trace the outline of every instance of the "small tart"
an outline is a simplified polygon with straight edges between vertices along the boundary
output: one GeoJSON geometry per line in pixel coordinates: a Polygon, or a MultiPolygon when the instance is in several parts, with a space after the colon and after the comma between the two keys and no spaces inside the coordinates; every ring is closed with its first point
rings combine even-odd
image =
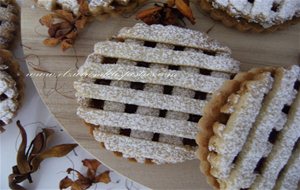
{"type": "Polygon", "coordinates": [[[17,27],[18,17],[18,9],[14,1],[12,0],[0,0],[0,47],[1,49],[5,49],[9,48],[14,37],[14,33],[15,33],[17,27]]]}
{"type": "MultiPolygon", "coordinates": [[[[138,4],[144,2],[144,0],[90,0],[89,3],[89,9],[91,13],[95,16],[106,14],[114,14],[116,13],[125,11],[126,12],[130,11],[130,9],[134,9],[138,4]]],[[[46,8],[48,10],[54,10],[60,7],[65,10],[73,11],[72,12],[77,15],[79,12],[79,8],[80,6],[77,0],[37,0],[37,4],[42,7],[46,8]]]]}
{"type": "Polygon", "coordinates": [[[78,72],[82,79],[73,83],[80,106],[77,110],[77,115],[85,121],[92,129],[94,138],[101,143],[107,149],[114,152],[118,155],[142,163],[152,162],[157,164],[170,163],[177,163],[195,159],[197,124],[203,112],[204,107],[211,95],[215,91],[227,80],[239,71],[239,62],[230,57],[231,53],[230,49],[200,32],[173,26],[150,25],[139,23],[134,26],[123,28],[112,40],[99,42],[95,45],[93,54],[89,55],[85,63],[78,72]]]}
{"type": "Polygon", "coordinates": [[[287,28],[290,25],[298,23],[300,20],[300,4],[298,0],[232,0],[199,0],[200,6],[204,11],[208,12],[213,19],[220,21],[226,26],[235,28],[243,32],[247,31],[256,32],[274,32],[274,31],[287,28]]]}
{"type": "Polygon", "coordinates": [[[268,189],[290,187],[286,189],[296,189],[300,178],[300,173],[292,173],[299,170],[298,163],[299,150],[300,122],[300,95],[299,91],[300,77],[300,70],[299,66],[295,65],[287,69],[283,68],[269,68],[253,69],[248,72],[239,74],[232,80],[224,84],[219,91],[215,93],[210,101],[205,107],[203,116],[198,123],[201,131],[198,135],[197,142],[199,146],[198,153],[201,171],[206,175],[209,183],[218,189],[268,189]],[[293,174],[293,178],[287,178],[293,174]]]}
{"type": "Polygon", "coordinates": [[[23,75],[20,70],[17,62],[13,58],[10,52],[6,50],[0,49],[0,131],[2,132],[4,131],[3,126],[9,124],[11,120],[15,115],[20,106],[22,99],[24,95],[24,88],[23,75]]]}

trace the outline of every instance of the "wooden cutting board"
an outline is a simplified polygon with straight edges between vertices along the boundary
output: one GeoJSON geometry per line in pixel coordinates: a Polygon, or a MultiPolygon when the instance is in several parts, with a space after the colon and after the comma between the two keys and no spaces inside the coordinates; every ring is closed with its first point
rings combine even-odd
{"type": "MultiPolygon", "coordinates": [[[[82,122],[76,115],[77,102],[74,95],[73,82],[78,78],[75,76],[69,76],[77,72],[76,67],[82,65],[89,54],[93,52],[93,45],[97,42],[106,39],[115,34],[124,26],[133,26],[137,21],[132,18],[111,18],[105,21],[97,21],[90,24],[80,36],[76,42],[75,47],[63,53],[59,47],[55,48],[45,47],[42,43],[47,36],[47,30],[39,24],[39,18],[50,12],[43,9],[34,7],[33,0],[24,1],[21,18],[22,42],[27,63],[31,76],[42,99],[52,113],[64,129],[85,149],[110,168],[144,185],[154,189],[210,189],[205,181],[205,177],[200,173],[197,160],[173,165],[146,165],[128,162],[125,158],[117,158],[110,152],[99,148],[98,144],[88,133],[82,122]],[[44,73],[33,68],[36,67],[51,73],[57,73],[56,77],[50,75],[46,76],[39,75],[44,73]]],[[[205,32],[213,26],[209,34],[212,37],[228,45],[233,50],[233,57],[241,61],[241,67],[243,71],[253,67],[259,67],[269,65],[290,65],[299,63],[300,43],[300,24],[293,26],[286,30],[270,34],[259,34],[241,33],[233,29],[226,28],[222,24],[214,22],[200,11],[195,0],[192,3],[194,13],[198,24],[188,27],[205,32]]]]}

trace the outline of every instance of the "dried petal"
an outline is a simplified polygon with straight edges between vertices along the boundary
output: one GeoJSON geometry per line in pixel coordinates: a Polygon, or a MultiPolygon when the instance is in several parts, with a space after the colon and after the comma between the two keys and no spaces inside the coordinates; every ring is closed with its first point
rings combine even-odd
{"type": "Polygon", "coordinates": [[[175,4],[175,0],[167,0],[167,3],[168,7],[173,7],[175,4]]]}
{"type": "Polygon", "coordinates": [[[151,8],[150,8],[140,12],[136,15],[136,19],[142,19],[146,17],[150,16],[156,13],[157,12],[158,12],[164,8],[162,7],[157,7],[159,6],[151,8]]]}
{"type": "Polygon", "coordinates": [[[84,0],[77,0],[79,5],[80,5],[79,10],[79,11],[81,14],[82,15],[86,16],[90,15],[90,12],[89,5],[88,1],[84,0]]]}
{"type": "Polygon", "coordinates": [[[72,28],[65,28],[67,29],[63,29],[57,30],[57,31],[54,37],[56,38],[60,38],[61,39],[65,37],[66,35],[70,33],[71,30],[72,32],[72,28]]]}
{"type": "Polygon", "coordinates": [[[59,45],[57,44],[61,41],[59,39],[53,38],[47,38],[49,39],[45,39],[43,42],[44,45],[48,46],[53,47],[57,45],[59,45]]]}
{"type": "Polygon", "coordinates": [[[72,189],[76,189],[85,190],[89,188],[92,184],[92,180],[91,182],[88,178],[83,178],[85,179],[79,179],[75,181],[72,185],[72,189]]]}
{"type": "Polygon", "coordinates": [[[145,17],[141,19],[143,22],[149,25],[156,24],[163,24],[162,21],[160,14],[156,13],[158,14],[147,16],[149,17],[145,17]]]}
{"type": "Polygon", "coordinates": [[[27,153],[28,157],[28,160],[31,160],[34,155],[40,153],[42,150],[44,146],[45,142],[44,136],[42,132],[38,133],[40,134],[37,134],[33,141],[31,142],[30,147],[27,152],[29,153],[27,153]]]}
{"type": "Polygon", "coordinates": [[[61,29],[60,28],[60,24],[58,22],[57,24],[53,24],[50,28],[49,26],[48,32],[49,36],[53,38],[54,37],[55,37],[57,30],[61,29]]]}
{"type": "Polygon", "coordinates": [[[88,169],[87,173],[87,177],[92,180],[93,178],[94,180],[95,176],[98,166],[99,168],[100,162],[98,160],[92,159],[86,159],[82,161],[83,165],[87,167],[88,169]]]}
{"type": "Polygon", "coordinates": [[[5,130],[3,127],[3,126],[0,126],[0,134],[6,131],[5,130]]]}
{"type": "Polygon", "coordinates": [[[73,44],[73,40],[69,39],[66,39],[62,41],[61,46],[62,50],[64,51],[70,48],[70,46],[71,48],[73,44]]]}
{"type": "Polygon", "coordinates": [[[163,24],[166,25],[179,25],[179,21],[180,15],[176,14],[178,10],[173,8],[165,8],[165,16],[166,14],[164,21],[163,19],[163,24]]]}
{"type": "Polygon", "coordinates": [[[74,182],[71,187],[71,190],[83,190],[78,182],[74,182]]]}
{"type": "Polygon", "coordinates": [[[60,190],[67,188],[72,186],[73,182],[67,175],[65,178],[60,181],[59,186],[60,190]]]}
{"type": "MultiPolygon", "coordinates": [[[[26,190],[25,188],[17,184],[18,183],[24,180],[18,180],[15,178],[20,175],[12,174],[10,174],[8,178],[9,182],[9,187],[13,190],[26,190]]],[[[25,180],[26,178],[23,179],[25,180]]]]}
{"type": "Polygon", "coordinates": [[[74,28],[74,26],[68,22],[60,22],[59,24],[58,22],[59,28],[60,29],[67,29],[74,28]]]}
{"type": "Polygon", "coordinates": [[[92,181],[87,178],[84,176],[78,171],[74,169],[70,168],[68,168],[67,171],[68,174],[70,174],[70,172],[75,172],[77,175],[78,179],[72,183],[71,189],[77,189],[75,190],[79,189],[81,190],[82,189],[86,189],[92,185],[92,181]]]}
{"type": "Polygon", "coordinates": [[[76,21],[75,26],[77,29],[82,29],[86,26],[87,22],[87,17],[82,17],[82,18],[76,21]]]}
{"type": "Polygon", "coordinates": [[[20,173],[23,174],[29,173],[31,170],[31,168],[27,160],[25,153],[26,148],[27,144],[27,136],[26,132],[20,122],[21,121],[17,121],[17,126],[19,129],[21,134],[22,140],[22,141],[19,147],[17,155],[17,166],[20,173]]]}
{"type": "Polygon", "coordinates": [[[43,128],[43,132],[45,137],[45,142],[46,140],[45,144],[47,145],[48,142],[54,133],[54,130],[53,130],[49,128],[43,128]]]}
{"type": "Polygon", "coordinates": [[[44,16],[41,18],[40,18],[39,22],[43,25],[48,26],[46,27],[51,27],[53,23],[55,16],[56,18],[55,14],[49,14],[44,16]]]}
{"type": "Polygon", "coordinates": [[[76,147],[79,145],[75,144],[61,144],[63,145],[58,145],[51,148],[39,154],[35,157],[33,158],[31,163],[32,167],[32,171],[35,172],[38,168],[40,164],[44,159],[54,157],[61,157],[66,155],[76,147]]]}
{"type": "Polygon", "coordinates": [[[72,12],[65,10],[55,10],[54,12],[61,18],[69,22],[72,22],[75,18],[75,17],[72,12]]]}
{"type": "Polygon", "coordinates": [[[72,173],[70,172],[75,172],[77,175],[78,179],[83,179],[86,177],[83,175],[78,171],[74,169],[70,168],[68,168],[67,171],[68,174],[72,173]]]}
{"type": "Polygon", "coordinates": [[[74,40],[76,39],[78,32],[75,30],[72,31],[66,35],[66,38],[74,40]]]}
{"type": "Polygon", "coordinates": [[[188,18],[192,24],[195,24],[195,19],[192,12],[191,8],[186,3],[184,0],[175,0],[175,3],[177,8],[184,16],[188,18]]]}
{"type": "Polygon", "coordinates": [[[109,175],[110,172],[108,171],[106,171],[100,174],[101,175],[96,176],[95,181],[96,182],[101,182],[106,184],[111,182],[111,179],[109,175]]]}
{"type": "Polygon", "coordinates": [[[87,168],[91,170],[96,171],[97,169],[101,164],[98,160],[94,159],[84,159],[86,160],[82,160],[83,165],[87,167],[87,168]]]}
{"type": "MultiPolygon", "coordinates": [[[[68,34],[69,32],[73,30],[74,27],[69,23],[67,22],[60,22],[62,23],[58,23],[53,26],[53,32],[50,36],[57,38],[61,38],[68,34]]],[[[49,28],[49,32],[50,30],[52,28],[49,28]]]]}

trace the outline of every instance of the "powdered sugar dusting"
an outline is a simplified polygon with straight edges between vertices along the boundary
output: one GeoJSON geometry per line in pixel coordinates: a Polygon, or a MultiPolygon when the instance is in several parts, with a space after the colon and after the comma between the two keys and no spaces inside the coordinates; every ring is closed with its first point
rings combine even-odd
{"type": "Polygon", "coordinates": [[[263,73],[260,80],[255,81],[251,81],[245,84],[247,89],[246,93],[240,97],[237,105],[235,105],[236,109],[236,112],[232,113],[222,134],[222,138],[218,137],[212,138],[209,143],[211,147],[213,146],[215,151],[217,154],[210,155],[211,159],[210,162],[212,166],[217,172],[214,173],[215,176],[220,179],[224,179],[229,177],[229,173],[231,169],[233,160],[238,154],[241,150],[253,123],[254,123],[257,116],[261,107],[262,102],[265,94],[269,91],[272,86],[272,79],[269,73],[263,73]],[[241,109],[242,106],[245,109],[241,109]],[[215,160],[214,157],[218,157],[215,160]]]}
{"type": "Polygon", "coordinates": [[[100,142],[104,142],[105,146],[108,150],[121,152],[126,155],[126,157],[133,158],[142,156],[143,157],[152,159],[156,160],[157,164],[168,162],[166,163],[175,163],[182,162],[186,160],[192,160],[196,158],[195,153],[195,149],[188,150],[184,147],[169,144],[150,141],[139,139],[131,138],[123,136],[108,133],[104,133],[96,129],[94,132],[95,139],[100,142]]]}
{"type": "Polygon", "coordinates": [[[221,8],[237,18],[241,17],[251,22],[259,23],[261,25],[265,28],[268,28],[274,25],[283,23],[294,18],[295,17],[299,17],[300,7],[299,0],[254,0],[253,2],[237,0],[231,0],[227,1],[223,0],[212,0],[212,5],[216,8],[221,8]]]}
{"type": "MultiPolygon", "coordinates": [[[[0,120],[7,124],[11,121],[12,117],[13,117],[18,105],[17,101],[18,91],[17,93],[16,83],[12,77],[9,74],[2,70],[0,70],[0,95],[6,97],[4,100],[0,101],[0,120]]],[[[1,61],[0,63],[1,65],[1,61]]]]}
{"type": "Polygon", "coordinates": [[[184,66],[189,66],[208,69],[212,70],[232,73],[236,73],[239,69],[239,63],[231,58],[226,56],[212,56],[202,53],[187,51],[177,51],[165,49],[159,49],[155,48],[145,47],[135,44],[131,44],[119,42],[103,41],[105,42],[99,42],[96,44],[94,49],[95,53],[100,54],[104,56],[117,58],[126,59],[151,63],[155,63],[171,65],[184,66]],[[110,51],[113,49],[115,51],[110,51]]]}
{"type": "Polygon", "coordinates": [[[79,73],[82,78],[91,78],[87,80],[82,80],[74,83],[77,98],[81,101],[76,114],[87,122],[97,126],[94,131],[94,135],[97,140],[105,144],[106,149],[113,151],[121,152],[124,158],[134,158],[138,162],[151,161],[158,164],[167,163],[176,163],[194,159],[196,146],[195,137],[198,132],[197,123],[203,112],[203,108],[210,94],[219,88],[232,74],[239,71],[239,63],[231,58],[227,47],[219,45],[216,41],[210,39],[204,34],[186,29],[178,28],[178,35],[173,26],[150,26],[142,24],[138,24],[132,28],[122,29],[117,39],[96,43],[93,54],[89,56],[84,65],[80,67],[79,73]],[[161,35],[172,35],[165,38],[161,35]]]}
{"type": "Polygon", "coordinates": [[[210,38],[205,34],[194,30],[186,29],[170,25],[169,26],[155,25],[148,26],[143,23],[137,23],[134,27],[121,29],[118,35],[119,38],[130,38],[137,39],[145,41],[150,41],[183,46],[208,50],[219,52],[224,52],[231,53],[229,48],[210,38]]]}
{"type": "Polygon", "coordinates": [[[290,70],[286,70],[282,68],[278,69],[275,75],[275,80],[273,88],[267,96],[262,108],[263,114],[260,114],[252,127],[252,130],[249,136],[243,149],[239,154],[239,158],[235,165],[235,167],[230,175],[229,180],[227,180],[227,187],[234,188],[249,188],[255,178],[254,170],[256,166],[260,159],[264,156],[268,149],[269,145],[268,139],[272,129],[276,126],[277,129],[281,129],[284,125],[286,120],[282,119],[282,110],[284,106],[288,103],[288,98],[292,93],[294,84],[297,79],[300,70],[298,66],[293,66],[290,70]],[[283,121],[278,122],[278,118],[283,121]]]}

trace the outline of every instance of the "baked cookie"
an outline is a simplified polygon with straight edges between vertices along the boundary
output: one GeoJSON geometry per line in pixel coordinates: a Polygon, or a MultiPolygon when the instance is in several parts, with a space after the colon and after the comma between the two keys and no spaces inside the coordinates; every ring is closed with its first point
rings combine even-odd
{"type": "Polygon", "coordinates": [[[223,24],[229,27],[234,27],[241,31],[263,32],[266,31],[271,32],[275,31],[279,29],[283,29],[292,24],[294,24],[300,21],[300,0],[199,0],[201,8],[205,11],[209,13],[212,18],[223,22],[223,24]]]}
{"type": "Polygon", "coordinates": [[[18,9],[16,5],[13,0],[0,0],[0,49],[5,49],[9,48],[10,44],[14,37],[17,26],[18,18],[18,9]]]}
{"type": "MultiPolygon", "coordinates": [[[[122,9],[126,10],[132,6],[132,10],[135,6],[132,5],[139,3],[137,2],[142,2],[142,0],[90,0],[89,3],[89,8],[90,12],[94,15],[97,15],[109,13],[113,13],[119,11],[122,9]]],[[[78,14],[79,10],[79,6],[78,0],[37,0],[37,4],[40,6],[44,7],[48,10],[53,10],[57,8],[58,7],[60,7],[65,10],[69,10],[73,12],[74,14],[78,14]]]]}
{"type": "Polygon", "coordinates": [[[23,89],[24,85],[23,80],[23,76],[20,70],[19,71],[19,66],[17,62],[13,58],[10,52],[6,50],[0,49],[0,132],[4,132],[3,126],[10,123],[11,119],[15,116],[17,111],[20,106],[21,101],[23,96],[23,89]]]}
{"type": "Polygon", "coordinates": [[[97,43],[92,54],[88,57],[84,65],[80,67],[78,72],[81,77],[74,85],[80,106],[77,111],[77,115],[85,121],[92,129],[92,133],[97,141],[101,142],[105,148],[122,156],[141,163],[147,163],[152,162],[157,164],[168,163],[176,163],[194,159],[196,147],[195,138],[198,131],[197,124],[203,112],[203,108],[210,96],[215,91],[227,80],[239,71],[239,63],[230,57],[231,53],[229,48],[212,39],[200,32],[173,26],[149,25],[139,23],[133,27],[121,29],[117,36],[111,40],[97,43]]]}
{"type": "Polygon", "coordinates": [[[219,91],[215,93],[210,101],[204,109],[204,114],[199,123],[201,131],[198,136],[197,141],[199,148],[198,154],[200,159],[201,167],[202,172],[207,176],[208,182],[216,188],[221,189],[272,189],[276,187],[278,189],[297,189],[298,183],[300,179],[299,154],[300,120],[300,67],[295,65],[288,69],[280,68],[270,68],[254,69],[248,72],[239,74],[231,81],[226,82],[219,91]]]}

